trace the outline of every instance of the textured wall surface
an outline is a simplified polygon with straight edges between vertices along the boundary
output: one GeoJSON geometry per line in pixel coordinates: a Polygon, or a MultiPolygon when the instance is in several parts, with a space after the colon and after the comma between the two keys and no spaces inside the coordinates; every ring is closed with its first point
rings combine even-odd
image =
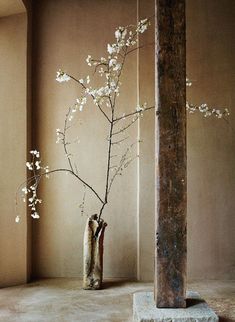
{"type": "Polygon", "coordinates": [[[0,18],[0,68],[1,72],[0,101],[0,149],[1,153],[0,164],[0,189],[1,193],[0,204],[1,227],[0,240],[0,286],[11,285],[26,282],[26,240],[27,228],[25,214],[25,205],[20,205],[19,212],[22,216],[22,223],[18,225],[15,222],[15,192],[18,185],[25,180],[26,176],[25,166],[26,158],[26,55],[26,47],[27,43],[26,34],[26,27],[27,21],[26,14],[9,16],[5,18],[0,18]]]}

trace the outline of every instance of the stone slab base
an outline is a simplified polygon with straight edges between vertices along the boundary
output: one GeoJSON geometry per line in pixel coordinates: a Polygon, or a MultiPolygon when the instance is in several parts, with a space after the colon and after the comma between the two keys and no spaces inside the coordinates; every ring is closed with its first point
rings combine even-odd
{"type": "Polygon", "coordinates": [[[191,292],[187,292],[187,308],[183,309],[165,308],[158,309],[155,304],[153,292],[139,292],[134,294],[133,301],[133,321],[136,322],[218,322],[219,320],[216,314],[210,309],[205,301],[201,299],[198,293],[189,291],[191,292]]]}

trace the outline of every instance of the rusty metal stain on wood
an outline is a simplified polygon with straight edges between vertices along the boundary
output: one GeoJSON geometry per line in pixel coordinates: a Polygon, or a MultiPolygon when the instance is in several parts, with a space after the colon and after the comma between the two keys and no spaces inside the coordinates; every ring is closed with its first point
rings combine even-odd
{"type": "Polygon", "coordinates": [[[156,156],[156,218],[155,273],[155,298],[157,307],[185,307],[186,279],[186,199],[186,113],[185,109],[186,91],[186,63],[185,40],[185,0],[156,0],[156,112],[156,156]]]}

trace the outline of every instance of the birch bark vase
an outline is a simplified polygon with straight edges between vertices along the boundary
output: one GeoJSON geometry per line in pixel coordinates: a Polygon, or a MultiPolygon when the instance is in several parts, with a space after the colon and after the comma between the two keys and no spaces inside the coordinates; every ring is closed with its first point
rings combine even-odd
{"type": "Polygon", "coordinates": [[[83,251],[83,265],[84,263],[83,272],[83,289],[90,290],[96,290],[102,288],[103,268],[103,247],[104,235],[105,229],[107,225],[101,218],[99,222],[97,220],[97,215],[92,215],[94,216],[89,217],[86,224],[84,236],[83,251]]]}

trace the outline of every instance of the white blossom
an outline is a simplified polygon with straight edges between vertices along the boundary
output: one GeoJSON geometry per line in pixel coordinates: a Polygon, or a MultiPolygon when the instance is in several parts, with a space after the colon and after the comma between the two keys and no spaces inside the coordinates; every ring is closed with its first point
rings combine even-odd
{"type": "Polygon", "coordinates": [[[216,114],[217,119],[218,118],[222,118],[223,114],[222,113],[218,108],[215,112],[216,114]]]}
{"type": "Polygon", "coordinates": [[[127,34],[127,29],[123,27],[119,27],[115,32],[115,37],[117,40],[118,41],[125,39],[125,38],[127,34]]]}
{"type": "Polygon", "coordinates": [[[28,194],[29,190],[28,191],[27,187],[23,187],[22,189],[22,193],[23,192],[26,194],[28,194]]]}
{"type": "Polygon", "coordinates": [[[192,82],[188,79],[190,78],[186,78],[186,85],[187,87],[191,87],[192,86],[192,82]]]}
{"type": "Polygon", "coordinates": [[[20,216],[18,214],[15,218],[15,222],[18,223],[20,222],[20,216]]]}
{"type": "Polygon", "coordinates": [[[109,67],[115,66],[117,62],[117,60],[115,59],[110,59],[109,63],[109,67]]]}
{"type": "MultiPolygon", "coordinates": [[[[79,106],[79,110],[82,111],[84,106],[85,105],[87,101],[87,97],[83,96],[84,97],[78,98],[76,100],[77,106],[79,106]]],[[[87,91],[90,95],[90,92],[88,88],[87,90],[89,91],[87,91]]]]}
{"type": "Polygon", "coordinates": [[[45,177],[48,178],[49,178],[49,173],[48,175],[49,171],[49,166],[48,166],[44,167],[44,169],[46,174],[45,177]]]}
{"type": "Polygon", "coordinates": [[[33,164],[29,162],[26,162],[26,166],[29,170],[33,170],[33,164]]]}
{"type": "Polygon", "coordinates": [[[38,159],[40,156],[40,155],[39,151],[35,150],[31,150],[30,153],[30,154],[35,155],[38,159]]]}
{"type": "Polygon", "coordinates": [[[190,114],[195,112],[196,111],[196,107],[194,105],[190,104],[189,103],[187,100],[186,105],[186,110],[188,110],[190,114]]]}
{"type": "Polygon", "coordinates": [[[116,66],[113,67],[114,72],[115,71],[119,71],[121,69],[122,65],[119,63],[117,63],[116,66]]]}
{"type": "Polygon", "coordinates": [[[31,214],[32,218],[37,219],[41,218],[40,217],[38,213],[37,212],[33,212],[35,213],[31,214]]]}
{"type": "Polygon", "coordinates": [[[110,55],[111,55],[117,52],[117,48],[115,44],[112,45],[108,44],[107,46],[107,50],[110,55]]]}
{"type": "Polygon", "coordinates": [[[45,166],[47,167],[44,167],[45,172],[48,173],[49,171],[49,166],[45,166]]]}
{"type": "Polygon", "coordinates": [[[144,33],[147,29],[149,24],[149,22],[147,18],[142,20],[138,23],[138,25],[136,31],[140,33],[144,33]]]}
{"type": "Polygon", "coordinates": [[[203,103],[205,104],[201,104],[199,107],[199,111],[203,113],[207,112],[208,111],[208,107],[207,104],[203,103]]]}
{"type": "Polygon", "coordinates": [[[61,70],[57,71],[56,81],[61,82],[59,83],[66,82],[67,82],[72,78],[60,69],[61,70]]]}
{"type": "Polygon", "coordinates": [[[39,170],[41,168],[40,165],[41,161],[36,161],[35,164],[37,170],[39,170]]]}
{"type": "Polygon", "coordinates": [[[136,110],[138,112],[140,112],[144,110],[144,108],[139,105],[137,105],[136,110]]]}
{"type": "Polygon", "coordinates": [[[101,67],[99,71],[98,71],[101,76],[103,76],[104,72],[104,69],[101,67]]]}
{"type": "Polygon", "coordinates": [[[118,41],[121,37],[121,32],[118,28],[115,32],[115,37],[118,41]]]}
{"type": "Polygon", "coordinates": [[[208,117],[212,115],[212,112],[210,111],[206,111],[204,115],[204,117],[208,117]]]}
{"type": "Polygon", "coordinates": [[[92,59],[91,55],[88,55],[86,59],[86,61],[89,67],[90,65],[91,67],[91,59],[92,59]]]}

